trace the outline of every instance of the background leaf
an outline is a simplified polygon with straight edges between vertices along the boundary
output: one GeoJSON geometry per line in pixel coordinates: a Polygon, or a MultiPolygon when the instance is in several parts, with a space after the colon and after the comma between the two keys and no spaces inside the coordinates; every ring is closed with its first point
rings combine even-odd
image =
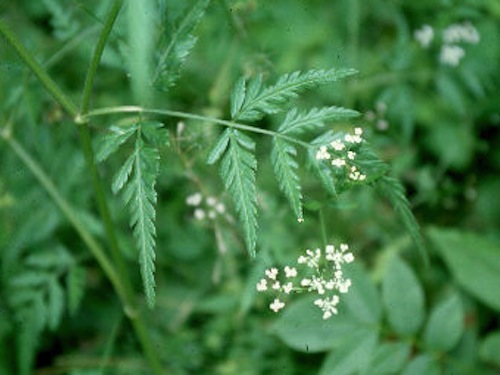
{"type": "Polygon", "coordinates": [[[429,237],[443,259],[446,263],[457,282],[468,292],[493,309],[500,311],[500,301],[498,297],[498,291],[500,287],[500,280],[498,276],[500,273],[500,244],[496,241],[480,235],[463,231],[437,228],[433,228],[428,231],[429,237]]]}

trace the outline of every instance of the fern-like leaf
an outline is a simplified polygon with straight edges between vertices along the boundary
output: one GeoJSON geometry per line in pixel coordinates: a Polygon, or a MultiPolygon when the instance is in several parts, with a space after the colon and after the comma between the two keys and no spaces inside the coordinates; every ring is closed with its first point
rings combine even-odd
{"type": "Polygon", "coordinates": [[[156,236],[155,220],[156,216],[155,206],[157,199],[155,185],[159,170],[159,148],[169,144],[168,134],[161,123],[153,121],[143,121],[124,129],[120,128],[113,128],[101,142],[98,160],[104,160],[115,151],[135,133],[134,149],[114,176],[112,183],[112,192],[117,194],[121,192],[130,213],[130,223],[139,253],[139,263],[147,302],[150,307],[154,307],[155,299],[155,288],[154,271],[156,236]]]}
{"type": "Polygon", "coordinates": [[[302,199],[302,195],[299,177],[297,173],[298,165],[295,159],[297,152],[294,146],[281,138],[275,137],[273,141],[273,147],[271,155],[271,159],[275,174],[279,184],[279,187],[288,199],[299,221],[303,221],[302,199]]]}
{"type": "Polygon", "coordinates": [[[299,134],[306,130],[310,130],[315,128],[319,128],[324,126],[325,121],[344,119],[351,118],[359,116],[359,112],[345,108],[332,106],[333,107],[317,108],[312,108],[311,110],[304,112],[299,111],[295,108],[291,109],[288,113],[278,129],[278,132],[284,134],[299,134]]]}
{"type": "Polygon", "coordinates": [[[255,144],[252,139],[235,129],[228,128],[224,131],[209,158],[209,162],[215,162],[222,157],[220,169],[220,174],[226,188],[231,195],[233,200],[245,233],[245,242],[250,256],[254,257],[257,237],[257,213],[256,190],[256,181],[255,174],[257,163],[254,153],[255,151],[255,144]]]}
{"type": "Polygon", "coordinates": [[[415,244],[425,264],[429,262],[419,225],[416,220],[411,210],[410,205],[405,195],[405,190],[401,183],[396,179],[388,176],[383,176],[378,182],[377,186],[381,191],[389,200],[402,221],[415,244]]]}
{"type": "Polygon", "coordinates": [[[163,91],[167,91],[170,87],[174,86],[179,76],[186,59],[197,42],[197,37],[192,34],[203,17],[210,0],[199,0],[184,17],[176,31],[171,35],[169,43],[164,50],[160,52],[158,59],[157,67],[153,77],[153,82],[157,87],[163,91]]]}
{"type": "Polygon", "coordinates": [[[155,186],[159,168],[159,154],[157,149],[146,145],[143,140],[139,128],[133,153],[118,172],[113,182],[113,188],[116,193],[123,189],[124,202],[128,205],[131,216],[130,223],[139,253],[140,268],[148,306],[153,307],[155,302],[155,282],[154,278],[155,244],[156,229],[154,223],[156,214],[155,209],[157,198],[155,186]]]}
{"type": "Polygon", "coordinates": [[[234,120],[239,121],[255,121],[260,119],[266,114],[272,114],[277,113],[283,110],[286,103],[291,99],[295,98],[303,91],[320,85],[335,82],[344,77],[357,73],[352,69],[334,69],[330,70],[312,70],[302,73],[299,71],[281,76],[278,80],[275,85],[262,89],[262,76],[252,79],[248,85],[241,78],[237,83],[233,91],[231,98],[231,115],[234,120]]]}

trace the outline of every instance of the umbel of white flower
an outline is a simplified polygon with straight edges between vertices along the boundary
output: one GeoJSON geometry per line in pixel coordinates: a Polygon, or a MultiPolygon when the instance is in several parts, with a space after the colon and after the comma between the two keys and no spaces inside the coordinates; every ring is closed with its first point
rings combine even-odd
{"type": "Polygon", "coordinates": [[[341,138],[333,140],[327,145],[321,145],[316,153],[316,160],[322,160],[329,161],[332,166],[337,169],[347,169],[349,179],[353,181],[363,181],[366,179],[366,175],[360,172],[356,166],[351,164],[356,160],[357,153],[351,148],[364,142],[362,136],[363,132],[362,128],[357,127],[352,134],[346,134],[341,138]]]}
{"type": "Polygon", "coordinates": [[[265,269],[265,277],[260,279],[256,285],[257,292],[275,293],[275,297],[269,308],[276,313],[286,306],[285,298],[293,292],[313,293],[318,296],[313,303],[323,312],[323,319],[328,319],[338,313],[337,306],[340,301],[340,294],[347,293],[351,285],[351,280],[345,277],[342,269],[343,265],[354,261],[354,257],[347,244],[343,243],[339,246],[327,245],[323,251],[318,248],[314,250],[308,249],[298,257],[296,266],[285,266],[281,272],[275,267],[265,269]]]}

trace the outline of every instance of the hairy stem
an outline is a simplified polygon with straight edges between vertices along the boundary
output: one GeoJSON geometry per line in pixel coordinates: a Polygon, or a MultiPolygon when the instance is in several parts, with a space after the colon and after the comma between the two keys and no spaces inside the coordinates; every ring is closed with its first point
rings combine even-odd
{"type": "Polygon", "coordinates": [[[231,121],[189,113],[164,109],[152,109],[135,106],[118,106],[116,107],[101,108],[89,111],[86,115],[80,117],[78,121],[85,122],[93,117],[113,114],[128,113],[149,114],[153,114],[174,117],[201,121],[214,123],[215,124],[250,132],[264,134],[269,136],[281,138],[290,142],[306,148],[311,146],[307,143],[277,132],[252,126],[231,121]]]}

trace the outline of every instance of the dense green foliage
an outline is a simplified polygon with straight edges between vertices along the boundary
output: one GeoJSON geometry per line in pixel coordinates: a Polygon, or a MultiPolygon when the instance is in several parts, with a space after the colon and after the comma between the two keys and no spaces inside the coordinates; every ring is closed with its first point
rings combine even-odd
{"type": "Polygon", "coordinates": [[[55,374],[284,374],[468,374],[500,374],[500,235],[500,178],[500,88],[500,5],[491,0],[450,0],[409,2],[374,0],[241,0],[17,1],[0,2],[0,375],[55,374]],[[337,314],[325,320],[310,294],[291,293],[282,312],[271,312],[268,297],[257,293],[256,286],[267,268],[293,266],[302,251],[346,241],[356,260],[344,269],[353,285],[341,296],[337,314]]]}

